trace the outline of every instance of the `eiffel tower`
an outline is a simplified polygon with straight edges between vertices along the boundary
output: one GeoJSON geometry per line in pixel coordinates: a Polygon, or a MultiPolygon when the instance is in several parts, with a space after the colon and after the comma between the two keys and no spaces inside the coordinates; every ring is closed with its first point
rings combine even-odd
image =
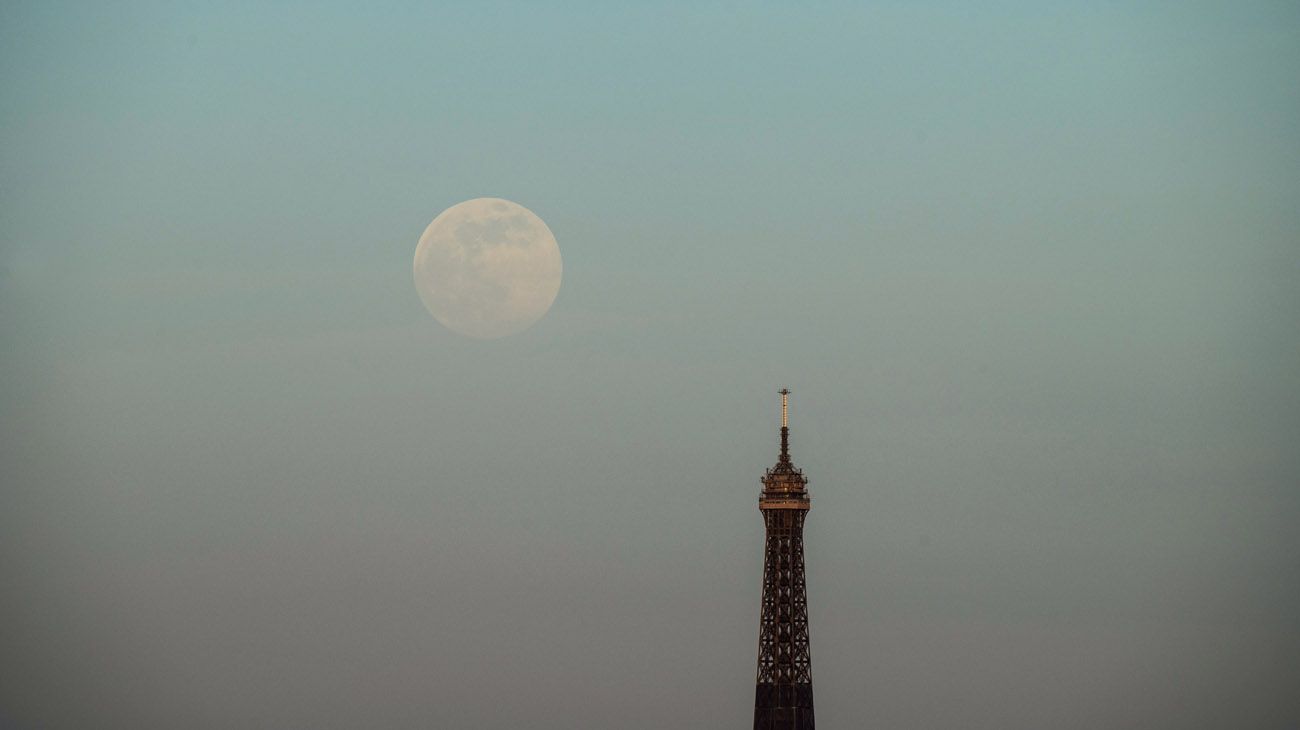
{"type": "Polygon", "coordinates": [[[803,542],[803,523],[810,506],[806,477],[794,466],[789,455],[788,388],[780,391],[782,405],[779,459],[763,478],[759,506],[765,522],[766,536],[754,721],[754,730],[814,730],[814,720],[803,542]]]}

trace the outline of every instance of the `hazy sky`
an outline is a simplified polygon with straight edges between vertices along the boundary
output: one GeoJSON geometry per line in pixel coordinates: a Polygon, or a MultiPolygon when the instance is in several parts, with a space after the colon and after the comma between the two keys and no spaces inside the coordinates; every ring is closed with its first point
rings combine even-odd
{"type": "Polygon", "coordinates": [[[816,710],[824,728],[1279,728],[1300,726],[1300,43],[1300,10],[1290,2],[1212,3],[399,3],[3,3],[0,13],[0,726],[7,728],[743,729],[752,721],[762,551],[757,478],[776,458],[780,386],[792,388],[792,454],[812,479],[806,538],[816,710]],[[545,219],[564,253],[564,283],[551,313],[521,336],[482,342],[450,334],[426,313],[410,281],[414,245],[442,209],[480,195],[513,199],[545,219]]]}

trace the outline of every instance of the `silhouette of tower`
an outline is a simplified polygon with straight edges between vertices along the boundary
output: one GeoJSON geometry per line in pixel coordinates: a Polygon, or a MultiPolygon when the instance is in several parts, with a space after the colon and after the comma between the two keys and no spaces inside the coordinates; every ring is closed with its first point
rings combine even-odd
{"type": "Polygon", "coordinates": [[[806,489],[807,479],[792,463],[789,455],[788,390],[784,388],[781,393],[782,411],[779,460],[763,477],[759,506],[765,522],[766,536],[754,721],[754,730],[814,730],[813,700],[802,530],[805,516],[810,508],[810,499],[806,489]]]}

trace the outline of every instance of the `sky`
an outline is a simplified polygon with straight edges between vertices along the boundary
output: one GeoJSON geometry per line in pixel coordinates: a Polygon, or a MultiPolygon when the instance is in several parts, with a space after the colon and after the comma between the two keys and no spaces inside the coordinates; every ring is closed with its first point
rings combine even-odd
{"type": "Polygon", "coordinates": [[[3,3],[0,18],[0,724],[6,728],[719,728],[751,723],[763,557],[758,478],[776,460],[780,387],[791,388],[792,457],[811,479],[806,541],[816,711],[825,728],[1296,728],[1300,716],[1300,205],[1300,12],[1293,3],[1244,2],[743,3],[3,3]],[[441,210],[478,196],[512,199],[544,219],[564,254],[564,281],[551,312],[525,333],[486,342],[452,334],[427,315],[411,282],[418,236],[441,210]]]}

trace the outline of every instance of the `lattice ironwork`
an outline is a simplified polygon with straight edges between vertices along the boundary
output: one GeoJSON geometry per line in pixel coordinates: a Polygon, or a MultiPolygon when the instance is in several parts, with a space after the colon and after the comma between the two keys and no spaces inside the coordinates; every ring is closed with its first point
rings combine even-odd
{"type": "Polygon", "coordinates": [[[765,522],[766,538],[754,723],[755,730],[814,730],[812,684],[802,528],[811,503],[806,489],[807,479],[789,458],[788,390],[782,390],[781,450],[777,464],[766,472],[762,480],[764,487],[759,503],[765,522]]]}

